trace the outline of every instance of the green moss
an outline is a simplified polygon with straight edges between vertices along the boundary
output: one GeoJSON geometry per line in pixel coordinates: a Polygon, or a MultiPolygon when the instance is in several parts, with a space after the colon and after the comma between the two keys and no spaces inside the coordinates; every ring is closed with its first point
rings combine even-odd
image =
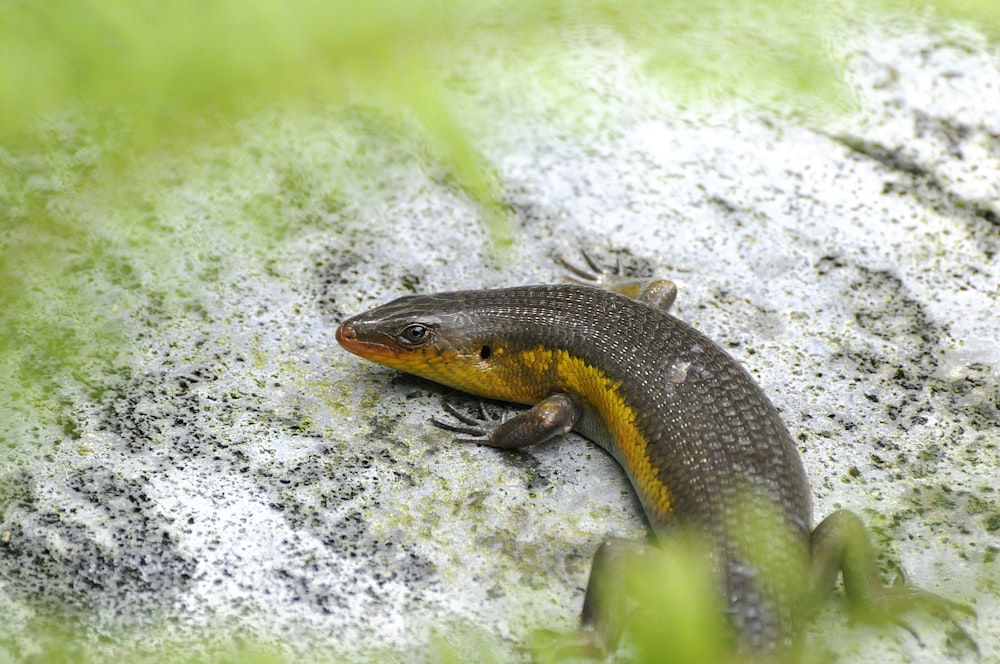
{"type": "Polygon", "coordinates": [[[984,525],[987,531],[992,534],[995,533],[1000,532],[1000,512],[996,512],[985,517],[984,521],[984,525]]]}

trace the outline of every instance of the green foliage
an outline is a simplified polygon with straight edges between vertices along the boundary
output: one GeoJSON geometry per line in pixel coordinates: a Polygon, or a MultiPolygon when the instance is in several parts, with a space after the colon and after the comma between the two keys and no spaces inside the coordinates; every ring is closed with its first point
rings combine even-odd
{"type": "MultiPolygon", "coordinates": [[[[221,637],[221,629],[219,634],[206,634],[203,641],[192,640],[161,643],[155,648],[150,648],[149,639],[140,634],[122,632],[101,634],[100,639],[115,655],[106,659],[142,664],[282,664],[299,660],[272,646],[235,636],[221,637]]],[[[37,664],[59,664],[94,661],[98,650],[94,634],[88,628],[85,621],[67,614],[56,615],[50,611],[39,611],[24,621],[24,632],[16,635],[0,632],[0,661],[33,662],[37,664]]],[[[346,659],[330,649],[322,652],[313,652],[310,661],[340,662],[346,659]]]]}
{"type": "Polygon", "coordinates": [[[733,658],[732,641],[724,621],[724,609],[718,595],[717,584],[706,554],[707,549],[685,539],[677,538],[639,559],[628,570],[627,586],[637,606],[629,621],[629,637],[634,645],[640,662],[693,662],[720,663],[733,658]]]}
{"type": "MultiPolygon", "coordinates": [[[[822,27],[819,19],[811,16],[814,3],[755,3],[755,10],[747,13],[736,0],[719,1],[689,10],[690,3],[634,1],[625,4],[594,0],[567,5],[555,1],[465,3],[444,8],[432,1],[375,0],[361,4],[299,0],[283,3],[261,0],[156,3],[121,0],[54,0],[45,3],[7,2],[0,28],[0,137],[29,130],[38,114],[68,111],[130,109],[141,127],[160,131],[163,126],[202,121],[207,112],[242,113],[283,100],[313,99],[338,104],[353,94],[374,95],[388,102],[390,110],[408,107],[433,124],[447,106],[440,103],[434,72],[428,66],[450,57],[478,38],[494,40],[530,58],[523,46],[536,47],[568,28],[609,26],[657,60],[660,48],[670,71],[704,74],[708,54],[785,50],[782,63],[797,71],[807,49],[808,73],[823,53],[805,41],[822,27]]],[[[466,139],[444,123],[439,138],[456,154],[462,151],[454,142],[466,139]]],[[[764,70],[753,75],[758,82],[775,75],[788,82],[784,73],[764,70]]],[[[714,71],[736,81],[739,75],[728,75],[720,66],[714,71]]]]}

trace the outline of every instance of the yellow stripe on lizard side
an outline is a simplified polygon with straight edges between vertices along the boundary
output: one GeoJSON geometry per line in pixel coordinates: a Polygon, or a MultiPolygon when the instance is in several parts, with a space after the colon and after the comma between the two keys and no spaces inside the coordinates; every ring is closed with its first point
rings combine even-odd
{"type": "Polygon", "coordinates": [[[564,390],[579,395],[599,412],[619,448],[621,457],[628,473],[633,477],[643,503],[647,504],[665,522],[671,513],[671,498],[669,488],[661,481],[658,468],[648,454],[648,442],[636,424],[637,412],[628,405],[620,389],[622,383],[608,378],[603,370],[589,364],[565,351],[557,351],[554,355],[556,370],[557,391],[564,390]]]}
{"type": "Polygon", "coordinates": [[[526,350],[514,351],[496,347],[490,362],[479,362],[469,358],[433,356],[433,351],[416,361],[396,362],[395,367],[479,396],[531,405],[556,392],[573,393],[595,408],[603,419],[619,449],[626,471],[632,476],[643,503],[665,521],[669,518],[672,502],[669,488],[660,480],[658,468],[648,454],[648,443],[636,424],[637,412],[627,404],[621,389],[621,382],[609,378],[604,371],[565,351],[538,346],[526,350]]]}
{"type": "Polygon", "coordinates": [[[501,347],[494,348],[491,360],[487,362],[473,356],[461,357],[453,351],[440,352],[431,347],[422,353],[369,358],[389,366],[481,397],[532,405],[557,392],[574,393],[597,410],[618,446],[625,469],[634,479],[634,483],[643,503],[666,522],[673,506],[669,489],[660,479],[659,470],[648,454],[648,443],[636,424],[637,412],[628,405],[620,389],[622,383],[608,377],[603,370],[586,362],[564,350],[553,350],[540,345],[529,349],[516,351],[501,347]]]}

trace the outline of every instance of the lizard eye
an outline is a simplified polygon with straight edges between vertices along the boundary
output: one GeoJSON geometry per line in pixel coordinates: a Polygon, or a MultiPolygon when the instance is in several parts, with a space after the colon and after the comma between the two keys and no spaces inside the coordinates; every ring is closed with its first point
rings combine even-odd
{"type": "Polygon", "coordinates": [[[398,336],[400,343],[406,346],[417,346],[426,340],[430,331],[428,327],[418,323],[407,325],[398,336]]]}

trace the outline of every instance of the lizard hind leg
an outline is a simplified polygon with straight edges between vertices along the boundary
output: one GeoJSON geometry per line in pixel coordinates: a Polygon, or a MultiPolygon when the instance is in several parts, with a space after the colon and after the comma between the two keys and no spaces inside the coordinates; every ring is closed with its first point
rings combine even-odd
{"type": "Polygon", "coordinates": [[[735,645],[707,547],[701,539],[686,531],[674,531],[655,543],[607,537],[597,549],[586,589],[578,629],[568,634],[543,630],[533,635],[533,650],[537,661],[562,661],[566,658],[607,661],[609,654],[617,652],[619,641],[627,641],[626,650],[640,662],[726,662],[735,645]]]}
{"type": "Polygon", "coordinates": [[[678,290],[673,282],[665,279],[649,278],[636,278],[624,276],[622,263],[620,255],[612,268],[604,268],[586,252],[582,250],[581,254],[586,264],[585,268],[574,264],[557,255],[554,260],[568,272],[568,279],[575,283],[593,286],[624,295],[665,312],[669,311],[676,298],[678,290]]]}
{"type": "Polygon", "coordinates": [[[891,586],[883,585],[874,550],[864,525],[854,513],[840,509],[829,516],[813,530],[810,540],[810,551],[812,564],[810,588],[814,603],[819,603],[832,589],[838,573],[842,575],[847,599],[856,616],[867,622],[892,623],[907,630],[920,642],[919,636],[902,615],[912,610],[919,609],[949,620],[974,650],[978,652],[978,646],[966,630],[955,618],[955,613],[960,612],[975,617],[975,611],[970,607],[907,584],[901,571],[891,586]]]}

